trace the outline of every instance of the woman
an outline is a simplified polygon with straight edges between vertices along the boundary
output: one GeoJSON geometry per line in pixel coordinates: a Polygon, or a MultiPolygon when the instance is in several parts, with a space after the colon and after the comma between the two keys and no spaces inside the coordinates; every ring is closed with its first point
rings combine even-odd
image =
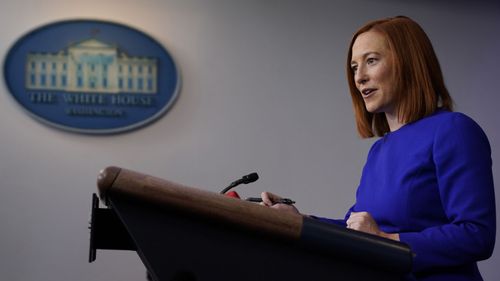
{"type": "MultiPolygon", "coordinates": [[[[452,101],[444,84],[442,72],[430,41],[419,25],[408,17],[397,17],[369,22],[354,34],[349,49],[347,67],[347,74],[359,134],[365,138],[376,136],[381,137],[373,145],[369,152],[356,195],[356,202],[347,213],[344,220],[317,218],[326,222],[340,224],[352,229],[407,243],[415,254],[412,278],[418,280],[482,280],[476,262],[490,257],[493,251],[496,227],[494,190],[491,166],[491,152],[487,138],[479,126],[471,119],[463,114],[452,112],[452,101]]],[[[272,203],[280,197],[264,191],[262,197],[264,205],[293,212],[299,212],[292,206],[272,203]]]]}

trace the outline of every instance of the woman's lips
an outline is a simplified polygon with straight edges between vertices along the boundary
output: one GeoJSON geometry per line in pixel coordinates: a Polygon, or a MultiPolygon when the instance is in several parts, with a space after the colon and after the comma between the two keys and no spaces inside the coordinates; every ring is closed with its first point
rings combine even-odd
{"type": "Polygon", "coordinates": [[[361,92],[364,98],[366,98],[372,95],[376,90],[375,88],[365,88],[367,89],[363,89],[361,92]]]}

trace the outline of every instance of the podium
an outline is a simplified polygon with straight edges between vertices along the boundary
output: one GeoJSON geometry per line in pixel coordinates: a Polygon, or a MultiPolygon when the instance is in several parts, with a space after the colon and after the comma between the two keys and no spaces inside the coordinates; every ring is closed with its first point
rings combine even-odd
{"type": "Polygon", "coordinates": [[[136,251],[145,266],[150,278],[156,281],[269,280],[400,280],[411,271],[412,253],[408,246],[402,243],[326,223],[309,217],[288,213],[216,193],[185,186],[163,179],[117,167],[108,167],[100,172],[98,179],[99,199],[94,193],[92,203],[89,262],[95,261],[97,250],[125,250],[136,251]],[[99,197],[106,207],[100,208],[99,197]]]}

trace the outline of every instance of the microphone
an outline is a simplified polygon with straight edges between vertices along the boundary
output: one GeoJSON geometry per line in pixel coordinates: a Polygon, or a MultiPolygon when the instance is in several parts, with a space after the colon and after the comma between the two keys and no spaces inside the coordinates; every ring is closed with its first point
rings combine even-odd
{"type": "MultiPolygon", "coordinates": [[[[227,192],[231,189],[241,184],[246,184],[254,182],[258,180],[259,178],[258,174],[256,172],[246,175],[239,179],[233,182],[227,187],[223,189],[220,193],[229,197],[232,197],[240,199],[240,196],[234,191],[227,192]]],[[[272,202],[274,204],[281,204],[292,205],[296,202],[288,198],[280,198],[282,199],[277,199],[272,202]]],[[[245,201],[256,202],[262,202],[262,198],[258,197],[249,197],[245,199],[245,201]]]]}
{"type": "Polygon", "coordinates": [[[240,180],[241,180],[241,183],[246,184],[254,182],[258,180],[259,178],[258,174],[254,172],[255,173],[252,173],[242,177],[240,180]]]}
{"type": "Polygon", "coordinates": [[[231,189],[241,184],[246,184],[254,182],[258,180],[259,178],[258,174],[254,172],[254,173],[249,174],[244,176],[240,179],[237,180],[233,182],[227,187],[223,189],[220,193],[220,194],[224,194],[231,189]]]}

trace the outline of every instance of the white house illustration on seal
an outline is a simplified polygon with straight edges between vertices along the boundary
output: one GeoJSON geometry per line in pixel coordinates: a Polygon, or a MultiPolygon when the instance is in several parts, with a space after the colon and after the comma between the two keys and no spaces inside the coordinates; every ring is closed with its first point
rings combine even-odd
{"type": "Polygon", "coordinates": [[[115,46],[104,43],[96,39],[91,38],[72,45],[56,53],[28,53],[26,61],[26,68],[25,87],[30,90],[46,90],[88,93],[107,93],[112,94],[118,93],[157,94],[157,59],[148,57],[132,57],[120,50],[115,46]]]}

